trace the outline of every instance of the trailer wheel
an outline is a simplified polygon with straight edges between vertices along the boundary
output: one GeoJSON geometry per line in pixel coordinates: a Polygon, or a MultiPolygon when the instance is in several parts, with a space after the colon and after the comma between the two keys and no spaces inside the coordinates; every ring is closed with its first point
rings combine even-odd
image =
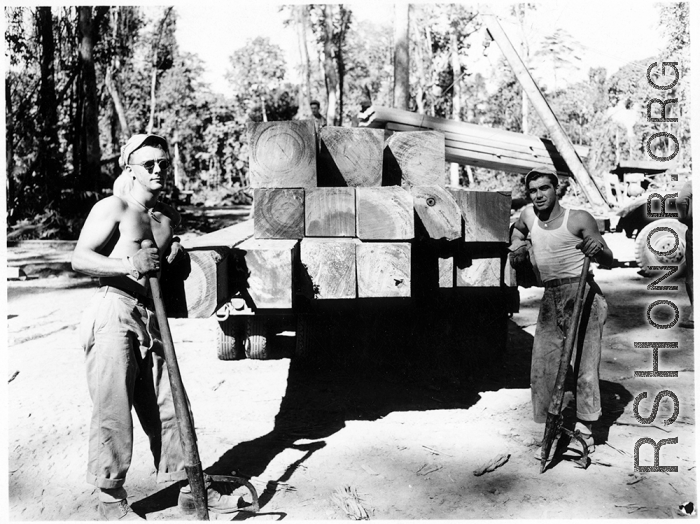
{"type": "Polygon", "coordinates": [[[648,266],[661,266],[678,265],[677,277],[684,274],[686,265],[685,254],[685,235],[687,227],[674,219],[660,219],[647,225],[637,234],[635,245],[635,259],[640,269],[640,273],[645,276],[651,276],[648,266]]]}
{"type": "Polygon", "coordinates": [[[245,328],[244,319],[240,317],[230,316],[226,319],[218,322],[220,327],[217,348],[217,355],[220,360],[238,360],[244,358],[245,354],[243,347],[243,340],[245,337],[245,328]]]}
{"type": "Polygon", "coordinates": [[[270,331],[269,326],[268,319],[257,317],[250,317],[247,321],[247,334],[245,342],[245,353],[248,358],[255,359],[264,360],[268,358],[268,336],[270,331]]]}

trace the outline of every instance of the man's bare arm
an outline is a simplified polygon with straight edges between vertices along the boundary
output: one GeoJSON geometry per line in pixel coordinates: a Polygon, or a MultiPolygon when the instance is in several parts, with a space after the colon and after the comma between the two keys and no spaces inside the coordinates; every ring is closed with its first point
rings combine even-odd
{"type": "Polygon", "coordinates": [[[529,212],[529,208],[524,208],[519,217],[513,225],[510,238],[509,255],[511,263],[516,268],[524,264],[529,260],[528,245],[525,240],[526,240],[528,233],[528,227],[524,217],[529,212]]]}
{"type": "Polygon", "coordinates": [[[526,240],[529,230],[525,218],[528,213],[532,212],[530,207],[526,207],[522,209],[519,217],[513,225],[513,228],[511,234],[511,243],[517,240],[526,240]]]}
{"type": "Polygon", "coordinates": [[[573,233],[583,239],[576,247],[582,251],[585,255],[590,257],[600,264],[605,267],[611,267],[614,259],[613,254],[598,229],[598,226],[594,218],[587,212],[578,210],[572,216],[576,231],[573,233]]]}
{"type": "Polygon", "coordinates": [[[71,260],[72,268],[78,272],[97,277],[110,276],[121,276],[129,274],[129,268],[122,259],[110,258],[99,253],[117,232],[119,224],[118,218],[122,211],[122,202],[116,197],[110,197],[97,203],[90,212],[83,227],[71,260]]]}

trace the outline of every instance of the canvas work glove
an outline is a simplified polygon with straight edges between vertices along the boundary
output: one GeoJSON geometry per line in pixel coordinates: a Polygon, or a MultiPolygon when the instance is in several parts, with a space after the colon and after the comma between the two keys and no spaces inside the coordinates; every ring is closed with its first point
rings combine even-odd
{"type": "Polygon", "coordinates": [[[513,268],[522,267],[530,262],[528,246],[528,242],[524,240],[514,240],[509,248],[509,255],[510,262],[513,268]]]}
{"type": "Polygon", "coordinates": [[[602,241],[589,236],[583,239],[582,242],[578,243],[575,247],[583,252],[584,255],[590,258],[594,257],[596,255],[603,250],[604,246],[602,241]]]}

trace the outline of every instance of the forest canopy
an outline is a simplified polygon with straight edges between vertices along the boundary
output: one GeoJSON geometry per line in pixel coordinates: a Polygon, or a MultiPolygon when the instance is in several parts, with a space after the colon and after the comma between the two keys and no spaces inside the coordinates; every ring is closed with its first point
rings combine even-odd
{"type": "MultiPolygon", "coordinates": [[[[225,203],[227,196],[247,186],[248,155],[246,122],[308,118],[310,100],[320,100],[329,125],[353,126],[362,99],[381,106],[392,106],[394,78],[393,28],[374,22],[356,19],[349,4],[281,6],[286,26],[296,31],[301,64],[297,75],[291,75],[283,50],[268,38],[258,36],[230,53],[227,94],[216,93],[203,80],[204,63],[199,56],[181,51],[177,39],[177,7],[149,8],[117,6],[6,7],[6,178],[8,238],[76,238],[86,214],[95,201],[111,193],[112,184],[119,172],[117,161],[120,147],[131,133],[154,132],[169,138],[174,164],[173,190],[195,192],[203,200],[225,203]]],[[[580,44],[564,31],[556,28],[538,40],[519,35],[521,55],[533,72],[552,71],[554,81],[539,85],[573,142],[590,148],[586,166],[597,179],[622,160],[646,158],[644,143],[650,135],[664,131],[676,136],[680,145],[676,163],[683,169],[690,169],[690,53],[688,3],[666,3],[659,6],[660,30],[668,41],[663,54],[627,64],[616,72],[592,68],[584,81],[567,84],[560,80],[579,65],[580,44]],[[677,61],[681,79],[672,89],[659,93],[645,80],[649,63],[677,61]],[[678,99],[664,115],[678,122],[650,122],[646,105],[651,98],[678,99]]],[[[468,51],[484,45],[484,33],[475,7],[462,4],[415,4],[410,7],[409,28],[410,79],[409,110],[541,136],[547,135],[510,69],[501,61],[488,76],[471,68],[468,51]]],[[[476,188],[520,191],[518,176],[476,168],[461,168],[460,183],[476,188]]],[[[538,16],[535,4],[516,4],[510,14],[513,25],[525,29],[528,18],[538,16]]],[[[666,154],[674,145],[663,139],[656,143],[657,154],[666,154]]],[[[658,103],[651,115],[661,117],[658,103]]],[[[653,78],[662,83],[658,67],[653,78]]]]}

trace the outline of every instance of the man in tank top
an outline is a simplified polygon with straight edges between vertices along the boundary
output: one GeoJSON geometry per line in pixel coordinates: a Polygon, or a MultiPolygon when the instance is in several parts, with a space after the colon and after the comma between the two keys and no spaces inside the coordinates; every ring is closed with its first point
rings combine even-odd
{"type": "MultiPolygon", "coordinates": [[[[612,265],[613,255],[599,232],[595,219],[587,211],[566,209],[560,205],[557,194],[558,178],[555,172],[545,169],[536,169],[526,174],[525,187],[534,207],[525,207],[514,226],[511,238],[511,261],[514,267],[526,264],[530,256],[525,240],[530,233],[532,245],[533,264],[538,272],[545,289],[540,307],[532,353],[531,374],[531,390],[534,420],[541,423],[545,422],[555,382],[565,338],[572,312],[585,255],[605,266],[612,265]]],[[[592,424],[601,417],[599,371],[603,326],[607,316],[607,304],[591,273],[589,273],[577,343],[574,347],[571,363],[576,379],[576,427],[583,435],[590,452],[593,448],[592,424]]]]}

